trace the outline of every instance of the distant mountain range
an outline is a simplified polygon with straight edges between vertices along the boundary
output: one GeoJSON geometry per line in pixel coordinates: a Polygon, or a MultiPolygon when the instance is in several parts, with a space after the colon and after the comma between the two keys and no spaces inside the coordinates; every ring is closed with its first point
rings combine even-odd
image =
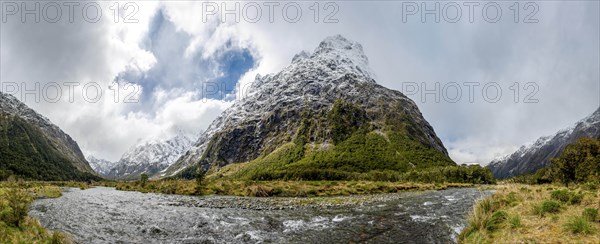
{"type": "Polygon", "coordinates": [[[525,174],[533,173],[540,169],[550,165],[550,159],[559,155],[567,145],[574,143],[577,139],[583,137],[600,138],[600,107],[593,114],[579,121],[569,128],[560,131],[553,135],[542,137],[530,145],[524,145],[512,154],[493,161],[487,166],[493,173],[496,178],[502,179],[525,174]]]}
{"type": "Polygon", "coordinates": [[[151,176],[159,175],[172,164],[185,152],[191,147],[193,141],[182,132],[178,132],[175,136],[169,139],[163,140],[158,139],[142,141],[128,150],[118,162],[112,162],[90,156],[88,159],[94,170],[103,176],[110,179],[130,180],[139,179],[141,174],[145,173],[151,176]]]}
{"type": "Polygon", "coordinates": [[[34,180],[80,180],[99,179],[86,160],[76,142],[48,119],[27,106],[11,95],[0,92],[0,176],[14,175],[22,178],[34,180]]]}

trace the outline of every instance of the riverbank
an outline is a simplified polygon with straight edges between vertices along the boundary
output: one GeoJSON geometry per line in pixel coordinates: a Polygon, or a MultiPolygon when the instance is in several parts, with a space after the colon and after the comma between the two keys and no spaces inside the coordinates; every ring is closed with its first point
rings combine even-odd
{"type": "Polygon", "coordinates": [[[568,188],[558,185],[530,185],[508,183],[495,186],[497,192],[490,197],[477,202],[469,218],[469,225],[462,231],[458,242],[465,243],[595,243],[600,243],[600,219],[597,212],[600,207],[600,193],[597,185],[591,184],[572,186],[568,188]]]}
{"type": "Polygon", "coordinates": [[[453,187],[474,187],[479,185],[467,183],[431,183],[366,181],[250,181],[228,180],[214,180],[203,182],[200,188],[196,181],[188,180],[160,180],[162,181],[134,182],[100,182],[93,184],[96,185],[114,187],[118,190],[161,193],[167,194],[188,195],[218,195],[241,196],[266,197],[315,197],[336,196],[359,195],[403,192],[405,191],[441,190],[453,187]]]}
{"type": "Polygon", "coordinates": [[[0,182],[0,240],[4,243],[71,243],[70,239],[63,233],[56,231],[49,231],[42,226],[37,219],[29,217],[27,213],[32,201],[36,199],[57,198],[61,196],[61,187],[47,183],[21,182],[0,182]]]}

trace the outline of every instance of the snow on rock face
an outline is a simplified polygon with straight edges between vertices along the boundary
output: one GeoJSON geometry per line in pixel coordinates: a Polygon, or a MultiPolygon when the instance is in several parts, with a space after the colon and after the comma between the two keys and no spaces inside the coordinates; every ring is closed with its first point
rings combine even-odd
{"type": "Polygon", "coordinates": [[[107,175],[110,171],[117,163],[118,162],[113,162],[103,159],[96,158],[95,156],[91,155],[87,157],[87,159],[90,165],[95,172],[101,175],[107,175]]]}
{"type": "Polygon", "coordinates": [[[122,156],[118,162],[111,164],[108,171],[102,174],[107,177],[117,179],[138,179],[143,172],[149,175],[155,175],[166,169],[172,164],[185,152],[189,149],[193,142],[190,138],[180,131],[175,137],[165,140],[157,140],[159,139],[146,140],[134,146],[122,156]]]}
{"type": "Polygon", "coordinates": [[[533,173],[539,169],[549,166],[551,158],[558,156],[566,146],[574,142],[579,138],[583,137],[600,138],[600,107],[594,113],[576,123],[572,126],[566,129],[562,130],[551,136],[545,136],[540,138],[533,143],[521,146],[517,151],[512,154],[497,159],[491,162],[488,166],[493,173],[495,177],[502,179],[524,174],[533,173]]]}
{"type": "Polygon", "coordinates": [[[317,111],[331,108],[334,102],[338,99],[358,104],[365,108],[378,108],[392,104],[398,104],[406,116],[413,118],[423,132],[428,144],[447,155],[447,152],[429,124],[425,121],[414,102],[398,91],[391,90],[376,84],[373,74],[368,64],[368,59],[359,43],[347,39],[339,35],[324,39],[312,54],[303,51],[293,57],[291,64],[278,73],[263,76],[258,75],[242,98],[237,100],[232,106],[215,119],[190,150],[185,153],[176,163],[167,170],[165,175],[173,175],[204,158],[218,162],[221,166],[231,163],[252,160],[265,150],[270,150],[283,142],[282,135],[294,135],[300,121],[302,111],[309,108],[313,111],[317,111]]]}

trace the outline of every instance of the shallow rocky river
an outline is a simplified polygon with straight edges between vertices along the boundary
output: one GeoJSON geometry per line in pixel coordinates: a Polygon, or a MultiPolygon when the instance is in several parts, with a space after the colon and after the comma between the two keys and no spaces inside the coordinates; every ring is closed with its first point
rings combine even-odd
{"type": "Polygon", "coordinates": [[[492,193],[471,188],[459,188],[436,191],[410,192],[367,196],[355,196],[315,199],[289,198],[256,198],[217,196],[195,197],[119,191],[112,188],[98,187],[86,190],[68,189],[61,198],[36,200],[31,208],[30,215],[39,219],[46,228],[68,232],[77,243],[350,243],[354,242],[379,243],[451,243],[466,223],[466,217],[474,201],[492,193]]]}

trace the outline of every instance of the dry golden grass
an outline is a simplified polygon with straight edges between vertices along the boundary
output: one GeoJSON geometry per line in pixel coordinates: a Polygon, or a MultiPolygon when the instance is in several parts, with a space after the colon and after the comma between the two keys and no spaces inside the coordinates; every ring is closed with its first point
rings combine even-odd
{"type": "Polygon", "coordinates": [[[470,238],[460,241],[466,243],[600,243],[600,222],[596,221],[590,223],[594,229],[592,233],[588,234],[575,234],[565,227],[570,219],[581,216],[585,208],[600,208],[600,195],[598,190],[591,191],[578,188],[573,188],[569,191],[579,191],[585,194],[580,204],[575,204],[561,203],[562,207],[559,213],[547,213],[542,217],[534,213],[533,206],[540,204],[547,200],[551,200],[551,191],[564,188],[557,185],[533,185],[511,184],[501,184],[496,187],[497,191],[493,197],[504,203],[497,211],[504,211],[510,216],[520,216],[520,226],[514,227],[508,220],[501,224],[499,229],[490,232],[482,233],[478,233],[470,238]],[[508,194],[512,194],[511,198],[508,194]]]}

